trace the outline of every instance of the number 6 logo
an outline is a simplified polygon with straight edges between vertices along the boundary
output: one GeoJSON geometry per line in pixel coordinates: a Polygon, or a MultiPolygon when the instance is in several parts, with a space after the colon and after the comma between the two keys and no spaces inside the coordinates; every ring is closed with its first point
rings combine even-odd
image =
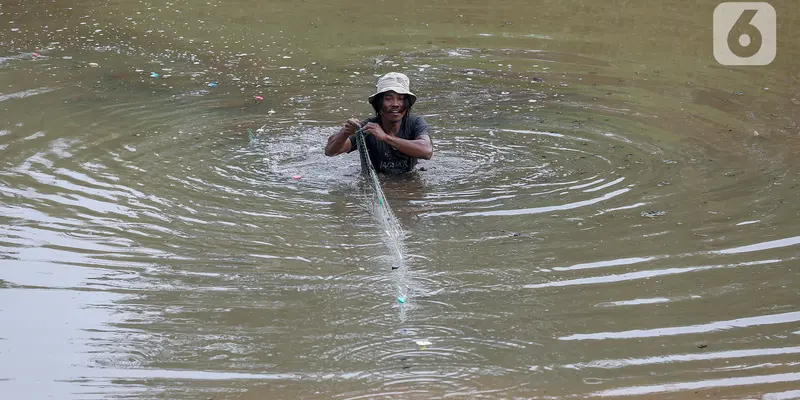
{"type": "Polygon", "coordinates": [[[713,50],[715,59],[722,65],[768,65],[773,61],[776,55],[776,11],[770,4],[762,2],[727,2],[719,4],[715,9],[713,16],[713,50]]]}

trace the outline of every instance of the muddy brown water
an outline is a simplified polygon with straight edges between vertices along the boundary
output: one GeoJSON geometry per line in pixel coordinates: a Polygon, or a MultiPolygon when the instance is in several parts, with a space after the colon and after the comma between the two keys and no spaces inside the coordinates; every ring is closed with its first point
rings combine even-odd
{"type": "Polygon", "coordinates": [[[787,399],[800,397],[799,163],[798,2],[771,2],[778,17],[777,57],[768,66],[734,67],[717,64],[712,51],[712,14],[718,2],[507,2],[219,1],[3,1],[0,11],[0,398],[100,399],[115,398],[221,399],[514,398],[787,399]],[[395,70],[407,73],[420,100],[413,111],[427,117],[436,153],[411,177],[383,179],[383,189],[405,233],[407,303],[398,305],[381,233],[357,195],[363,183],[356,154],[327,159],[323,154],[325,138],[348,118],[370,114],[365,102],[379,74],[395,70]]]}

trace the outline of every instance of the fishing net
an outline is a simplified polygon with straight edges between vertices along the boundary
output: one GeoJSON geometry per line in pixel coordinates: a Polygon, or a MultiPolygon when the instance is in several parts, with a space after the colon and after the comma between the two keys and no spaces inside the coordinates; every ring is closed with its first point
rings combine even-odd
{"type": "Polygon", "coordinates": [[[398,220],[394,215],[388,202],[383,192],[376,172],[369,157],[366,144],[364,131],[360,128],[356,133],[357,146],[359,150],[362,172],[367,182],[364,192],[365,200],[363,204],[367,204],[379,228],[383,230],[383,239],[390,253],[389,261],[395,276],[393,280],[397,290],[397,301],[402,304],[406,302],[408,293],[406,281],[406,274],[407,270],[404,243],[405,234],[398,220]]]}

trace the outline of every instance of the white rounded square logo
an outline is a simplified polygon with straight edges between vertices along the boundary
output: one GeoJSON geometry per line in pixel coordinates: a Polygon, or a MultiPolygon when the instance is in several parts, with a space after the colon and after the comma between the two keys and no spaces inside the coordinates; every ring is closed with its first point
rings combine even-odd
{"type": "Polygon", "coordinates": [[[776,55],[776,11],[770,4],[763,2],[726,2],[720,4],[715,8],[713,16],[713,53],[716,60],[722,65],[767,65],[773,61],[776,55]]]}

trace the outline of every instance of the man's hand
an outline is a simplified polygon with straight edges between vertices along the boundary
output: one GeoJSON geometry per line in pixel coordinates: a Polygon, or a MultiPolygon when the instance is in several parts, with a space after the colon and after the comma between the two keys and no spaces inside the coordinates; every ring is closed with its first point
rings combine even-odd
{"type": "Polygon", "coordinates": [[[350,151],[351,147],[349,137],[354,134],[360,127],[361,122],[355,118],[351,118],[345,122],[344,126],[336,133],[329,135],[325,149],[325,156],[333,156],[350,151]]]}
{"type": "Polygon", "coordinates": [[[349,137],[349,136],[353,134],[359,129],[361,125],[359,120],[355,118],[350,118],[352,119],[347,120],[344,127],[344,134],[349,137]]]}
{"type": "Polygon", "coordinates": [[[389,135],[385,133],[381,126],[378,123],[370,122],[364,126],[363,130],[367,133],[372,134],[378,141],[385,142],[389,135]]]}

